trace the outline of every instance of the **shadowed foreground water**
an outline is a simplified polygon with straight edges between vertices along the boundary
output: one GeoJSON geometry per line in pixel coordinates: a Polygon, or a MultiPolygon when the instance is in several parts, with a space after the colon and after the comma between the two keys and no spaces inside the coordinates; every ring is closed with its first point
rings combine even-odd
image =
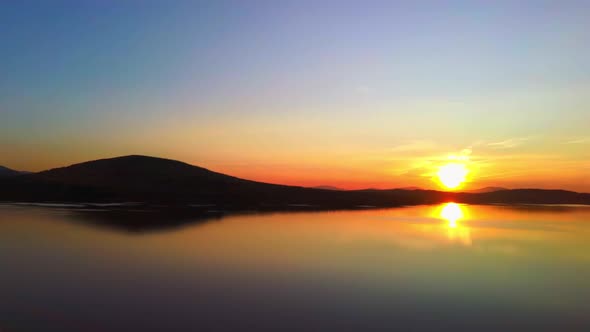
{"type": "Polygon", "coordinates": [[[572,206],[471,206],[448,204],[379,210],[234,215],[220,218],[185,220],[174,227],[137,232],[121,226],[107,214],[99,218],[64,208],[0,205],[0,331],[386,331],[497,330],[518,331],[590,331],[590,207],[572,206]]]}

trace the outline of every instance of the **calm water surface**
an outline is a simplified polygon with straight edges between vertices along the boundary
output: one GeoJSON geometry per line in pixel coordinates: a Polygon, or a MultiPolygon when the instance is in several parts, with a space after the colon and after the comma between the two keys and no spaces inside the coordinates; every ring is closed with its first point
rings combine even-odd
{"type": "Polygon", "coordinates": [[[0,210],[0,331],[426,331],[459,330],[496,331],[590,331],[590,207],[562,206],[472,206],[448,204],[391,209],[340,212],[251,214],[187,221],[182,226],[139,231],[112,226],[107,217],[60,208],[1,205],[0,210]]]}

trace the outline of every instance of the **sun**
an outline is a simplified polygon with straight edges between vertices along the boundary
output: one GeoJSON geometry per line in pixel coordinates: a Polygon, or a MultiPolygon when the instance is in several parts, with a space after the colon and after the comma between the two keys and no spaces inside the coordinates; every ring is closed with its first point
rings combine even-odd
{"type": "Polygon", "coordinates": [[[443,186],[449,189],[456,189],[464,182],[469,171],[464,164],[460,163],[449,163],[440,167],[437,173],[438,179],[443,186]]]}

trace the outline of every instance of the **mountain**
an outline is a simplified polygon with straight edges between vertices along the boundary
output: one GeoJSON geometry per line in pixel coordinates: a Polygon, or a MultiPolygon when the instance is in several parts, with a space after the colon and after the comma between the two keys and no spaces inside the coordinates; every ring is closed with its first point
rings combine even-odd
{"type": "Polygon", "coordinates": [[[0,166],[0,177],[6,177],[20,175],[24,173],[22,172],[21,172],[7,168],[7,167],[0,166]]]}
{"type": "Polygon", "coordinates": [[[321,186],[316,186],[314,187],[310,187],[314,189],[331,190],[336,191],[340,191],[345,190],[334,186],[324,185],[321,186]]]}
{"type": "Polygon", "coordinates": [[[485,193],[499,191],[508,190],[507,188],[499,187],[485,187],[479,189],[466,191],[466,192],[471,193],[485,193]]]}
{"type": "Polygon", "coordinates": [[[241,179],[177,161],[153,157],[133,155],[121,157],[91,161],[14,178],[4,179],[0,191],[0,200],[58,202],[104,202],[137,201],[158,204],[213,204],[225,206],[258,208],[277,205],[286,206],[321,205],[336,207],[351,204],[344,198],[334,198],[331,192],[307,188],[269,184],[241,179]]]}
{"type": "Polygon", "coordinates": [[[491,203],[504,204],[581,204],[590,205],[590,193],[579,193],[570,191],[562,190],[532,189],[509,189],[483,193],[457,193],[454,197],[459,202],[478,204],[487,204],[491,203]]]}
{"type": "Polygon", "coordinates": [[[0,200],[9,201],[50,202],[143,202],[158,205],[214,204],[228,209],[239,208],[257,209],[348,208],[358,206],[389,206],[432,203],[439,200],[433,197],[445,194],[435,192],[419,194],[396,190],[386,191],[336,191],[270,184],[246,180],[226,175],[177,161],[159,158],[133,155],[121,157],[91,161],[37,173],[3,179],[0,184],[0,200]]]}
{"type": "Polygon", "coordinates": [[[197,201],[201,199],[208,201],[217,201],[215,198],[230,200],[235,199],[242,194],[255,192],[262,186],[266,188],[274,188],[274,186],[236,178],[177,161],[152,157],[133,155],[121,157],[91,161],[22,176],[18,179],[8,179],[8,186],[12,185],[13,192],[22,199],[49,201],[103,201],[136,200],[152,202],[197,201]]]}
{"type": "Polygon", "coordinates": [[[207,169],[168,159],[135,155],[121,157],[104,159],[86,162],[40,172],[30,176],[34,179],[50,182],[81,186],[86,186],[143,192],[168,190],[180,184],[189,184],[196,181],[200,186],[230,184],[234,184],[244,180],[211,171],[207,169]]]}
{"type": "Polygon", "coordinates": [[[191,205],[195,206],[216,205],[218,209],[251,209],[255,210],[304,209],[334,209],[364,207],[385,207],[405,205],[431,204],[449,201],[472,203],[531,203],[590,204],[590,195],[560,190],[543,190],[535,189],[503,190],[480,193],[454,193],[420,189],[364,190],[339,191],[270,184],[241,179],[177,161],[152,157],[133,155],[92,161],[30,174],[0,178],[0,201],[53,202],[141,202],[152,205],[183,206],[191,205]]]}

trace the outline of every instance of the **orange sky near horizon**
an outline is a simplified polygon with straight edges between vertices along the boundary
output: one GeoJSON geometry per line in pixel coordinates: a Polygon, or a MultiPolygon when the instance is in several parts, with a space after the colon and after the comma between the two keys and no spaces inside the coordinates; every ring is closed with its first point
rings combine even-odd
{"type": "MultiPolygon", "coordinates": [[[[156,136],[144,140],[151,141],[150,148],[130,145],[124,145],[114,148],[87,141],[76,143],[81,147],[71,150],[72,145],[62,147],[58,145],[45,149],[43,153],[28,154],[23,146],[22,153],[3,153],[3,158],[15,161],[5,165],[16,169],[37,171],[95,159],[106,158],[130,154],[142,154],[179,160],[215,171],[239,177],[264,182],[301,186],[332,186],[345,189],[418,187],[426,189],[446,190],[437,179],[436,174],[440,167],[459,158],[469,171],[466,181],[455,190],[471,190],[487,187],[565,189],[590,193],[590,159],[585,141],[559,142],[544,141],[540,138],[527,138],[499,141],[479,141],[459,149],[429,140],[415,140],[387,148],[370,150],[352,146],[348,150],[325,146],[306,147],[312,143],[282,145],[278,142],[257,145],[256,140],[235,140],[235,144],[216,144],[211,140],[206,144],[182,145],[171,142],[173,135],[156,136]],[[534,146],[543,148],[536,152],[534,146]]],[[[175,137],[180,142],[184,137],[175,137]]]]}

